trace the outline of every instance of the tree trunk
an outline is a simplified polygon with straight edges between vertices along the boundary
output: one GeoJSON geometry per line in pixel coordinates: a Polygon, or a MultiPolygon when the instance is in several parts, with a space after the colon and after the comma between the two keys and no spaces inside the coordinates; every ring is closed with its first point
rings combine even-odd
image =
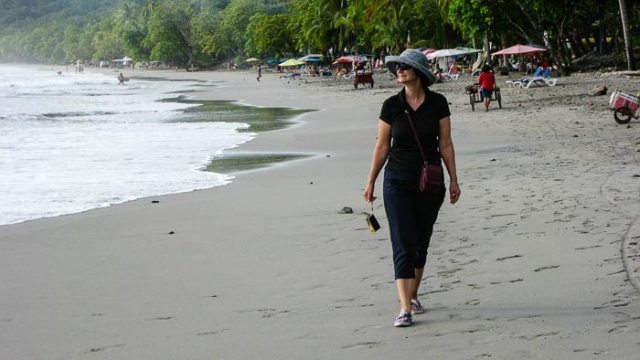
{"type": "Polygon", "coordinates": [[[599,54],[604,54],[606,50],[606,35],[603,26],[599,25],[598,26],[598,44],[597,42],[598,50],[599,54]]]}
{"type": "Polygon", "coordinates": [[[631,36],[629,28],[627,11],[626,0],[619,0],[620,12],[621,17],[623,34],[625,43],[625,49],[627,60],[627,66],[628,70],[635,70],[635,64],[632,51],[631,36]]]}

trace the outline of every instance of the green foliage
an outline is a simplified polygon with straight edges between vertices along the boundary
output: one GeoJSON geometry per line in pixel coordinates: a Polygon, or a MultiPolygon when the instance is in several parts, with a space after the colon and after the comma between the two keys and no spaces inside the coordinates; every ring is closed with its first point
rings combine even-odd
{"type": "Polygon", "coordinates": [[[184,55],[179,45],[173,42],[167,41],[161,41],[156,43],[153,47],[151,51],[151,58],[159,61],[163,61],[171,64],[184,62],[184,55]]]}
{"type": "Polygon", "coordinates": [[[369,22],[373,27],[368,29],[372,44],[375,48],[384,48],[388,49],[393,53],[397,53],[406,48],[411,46],[412,38],[415,39],[416,35],[415,29],[421,24],[419,16],[415,16],[412,5],[412,1],[406,0],[387,0],[383,1],[366,1],[369,17],[369,22]],[[413,37],[410,33],[414,30],[413,37]]]}
{"type": "Polygon", "coordinates": [[[247,28],[246,37],[245,51],[247,55],[259,57],[272,56],[282,57],[286,53],[295,51],[295,47],[291,36],[288,27],[290,16],[285,14],[270,15],[259,13],[250,18],[249,24],[247,28]]]}
{"type": "Polygon", "coordinates": [[[33,26],[52,21],[62,21],[67,24],[74,23],[80,23],[99,18],[103,15],[105,11],[109,11],[115,7],[114,3],[100,0],[2,0],[0,3],[0,29],[11,32],[17,30],[31,29],[33,26]]]}
{"type": "MultiPolygon", "coordinates": [[[[499,46],[507,46],[516,43],[534,43],[549,46],[554,57],[568,64],[575,57],[596,50],[602,53],[615,51],[621,34],[617,0],[295,0],[113,0],[109,2],[94,0],[0,0],[0,61],[59,62],[110,60],[128,55],[137,61],[158,60],[177,65],[211,66],[236,57],[283,55],[287,53],[314,52],[328,53],[331,48],[335,57],[344,52],[377,53],[384,52],[398,53],[407,46],[440,48],[475,43],[485,39],[499,46]]],[[[639,35],[640,1],[627,1],[632,34],[639,35]]]]}
{"type": "Polygon", "coordinates": [[[214,34],[212,41],[209,45],[209,49],[216,58],[221,59],[229,58],[237,55],[242,54],[247,39],[245,38],[246,30],[249,25],[251,17],[263,10],[261,6],[261,1],[257,0],[231,0],[227,7],[219,13],[219,25],[214,34]]]}
{"type": "Polygon", "coordinates": [[[141,59],[149,59],[149,53],[148,49],[144,44],[144,40],[146,36],[146,32],[144,28],[137,26],[133,25],[125,29],[122,35],[126,47],[126,51],[132,58],[141,59]]]}
{"type": "Polygon", "coordinates": [[[489,2],[484,2],[477,0],[451,0],[449,6],[449,10],[448,17],[450,22],[461,31],[464,36],[471,38],[488,33],[495,22],[493,17],[494,12],[489,2]]]}
{"type": "Polygon", "coordinates": [[[331,20],[336,12],[336,8],[329,2],[321,0],[297,0],[292,4],[291,17],[289,24],[289,31],[292,35],[297,49],[301,49],[310,48],[315,50],[327,48],[334,44],[332,37],[333,37],[334,31],[331,20]]]}
{"type": "Polygon", "coordinates": [[[186,64],[188,60],[188,40],[185,35],[189,24],[185,22],[185,16],[178,7],[175,7],[165,4],[154,9],[148,28],[148,33],[143,42],[144,46],[152,50],[150,54],[152,60],[156,60],[179,64],[186,64]]]}

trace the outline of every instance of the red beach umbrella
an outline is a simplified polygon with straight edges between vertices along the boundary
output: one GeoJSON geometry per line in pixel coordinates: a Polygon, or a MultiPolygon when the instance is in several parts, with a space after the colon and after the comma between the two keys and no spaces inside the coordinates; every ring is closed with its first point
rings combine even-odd
{"type": "Polygon", "coordinates": [[[351,56],[344,56],[336,59],[333,63],[334,64],[343,64],[352,63],[354,62],[354,58],[351,56]]]}

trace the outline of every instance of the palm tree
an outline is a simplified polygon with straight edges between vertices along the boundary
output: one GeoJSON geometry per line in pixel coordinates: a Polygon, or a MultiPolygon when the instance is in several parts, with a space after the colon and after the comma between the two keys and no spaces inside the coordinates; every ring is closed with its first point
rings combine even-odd
{"type": "Polygon", "coordinates": [[[627,9],[626,0],[619,0],[620,13],[621,17],[625,47],[626,56],[627,58],[628,70],[635,70],[635,62],[633,57],[631,39],[629,28],[627,9]]]}
{"type": "Polygon", "coordinates": [[[120,8],[117,13],[117,17],[119,22],[124,27],[133,19],[134,7],[131,3],[130,1],[126,1],[124,2],[123,2],[120,8]]]}
{"type": "Polygon", "coordinates": [[[382,1],[376,0],[369,0],[368,4],[367,13],[370,14],[370,23],[376,26],[376,30],[373,32],[371,40],[374,47],[383,48],[388,48],[393,53],[399,52],[406,48],[407,44],[407,36],[411,28],[411,24],[415,19],[408,15],[410,11],[410,0],[386,0],[382,1]]]}
{"type": "Polygon", "coordinates": [[[142,20],[146,21],[150,19],[153,13],[155,2],[155,0],[146,0],[144,5],[142,6],[140,15],[142,20]]]}

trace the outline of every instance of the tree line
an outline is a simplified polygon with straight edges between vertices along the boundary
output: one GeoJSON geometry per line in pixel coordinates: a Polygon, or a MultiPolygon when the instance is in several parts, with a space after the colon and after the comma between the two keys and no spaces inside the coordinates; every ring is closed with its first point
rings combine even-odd
{"type": "Polygon", "coordinates": [[[294,56],[307,53],[322,53],[331,58],[349,53],[396,54],[408,47],[448,48],[463,45],[482,48],[501,48],[517,43],[536,44],[548,47],[557,62],[569,66],[574,59],[590,53],[608,54],[624,52],[623,29],[620,13],[621,4],[625,2],[631,38],[639,39],[640,7],[637,0],[215,0],[119,0],[109,3],[93,0],[0,0],[0,61],[53,63],[86,62],[116,59],[127,55],[138,61],[158,61],[177,66],[212,67],[228,61],[237,61],[251,57],[260,58],[294,56]]]}

